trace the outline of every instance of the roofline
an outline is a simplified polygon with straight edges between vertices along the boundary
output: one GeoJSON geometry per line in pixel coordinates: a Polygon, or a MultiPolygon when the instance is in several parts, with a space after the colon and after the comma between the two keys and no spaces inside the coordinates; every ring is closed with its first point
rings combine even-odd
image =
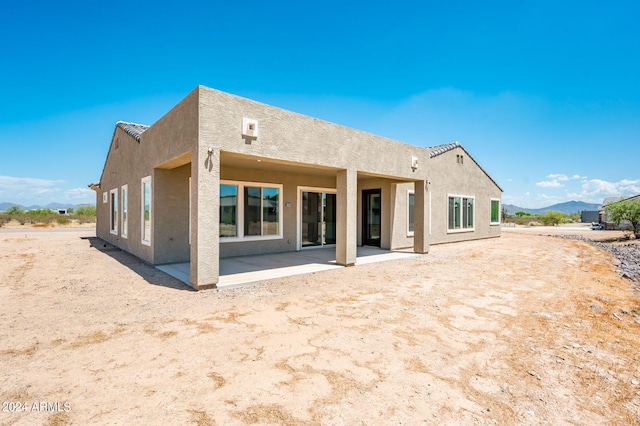
{"type": "Polygon", "coordinates": [[[635,195],[625,198],[621,198],[615,201],[612,201],[606,204],[604,204],[600,207],[603,209],[607,206],[611,204],[613,204],[624,201],[629,201],[638,198],[640,202],[640,194],[637,195],[635,195]]]}
{"type": "Polygon", "coordinates": [[[430,150],[430,158],[434,158],[449,151],[459,148],[463,150],[466,154],[479,168],[496,186],[503,194],[505,192],[500,186],[482,167],[464,147],[464,146],[457,141],[448,143],[425,148],[430,150]]]}

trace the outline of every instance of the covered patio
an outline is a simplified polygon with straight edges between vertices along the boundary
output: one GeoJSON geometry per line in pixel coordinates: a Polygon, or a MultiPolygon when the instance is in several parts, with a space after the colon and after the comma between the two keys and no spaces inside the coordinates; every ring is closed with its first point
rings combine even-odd
{"type": "MultiPolygon", "coordinates": [[[[266,280],[295,275],[306,274],[344,267],[336,263],[336,253],[335,246],[284,253],[232,257],[220,259],[220,277],[216,288],[229,288],[266,280]]],[[[356,266],[365,264],[420,256],[411,249],[401,250],[386,250],[375,247],[363,246],[357,248],[356,266]]],[[[190,279],[190,262],[156,265],[156,268],[191,286],[190,279]]]]}

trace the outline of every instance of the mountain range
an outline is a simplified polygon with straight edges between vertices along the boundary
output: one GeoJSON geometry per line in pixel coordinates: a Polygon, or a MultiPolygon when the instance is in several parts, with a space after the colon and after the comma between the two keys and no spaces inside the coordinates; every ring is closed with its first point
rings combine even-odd
{"type": "Polygon", "coordinates": [[[526,208],[504,203],[502,207],[506,208],[508,214],[512,215],[518,212],[523,212],[531,214],[543,214],[549,211],[558,211],[567,214],[579,213],[583,211],[596,211],[600,208],[601,204],[592,203],[588,203],[580,201],[571,201],[557,204],[546,207],[534,209],[526,208]]]}
{"type": "MultiPolygon", "coordinates": [[[[531,214],[543,214],[546,212],[551,210],[569,214],[574,213],[579,213],[582,211],[597,211],[601,204],[588,203],[580,201],[570,201],[563,203],[556,204],[543,208],[533,209],[521,207],[510,204],[503,204],[503,207],[506,208],[509,215],[513,215],[517,212],[523,212],[531,214]]],[[[85,204],[72,204],[50,203],[44,206],[37,205],[25,206],[14,203],[4,202],[0,202],[0,211],[4,211],[9,208],[16,205],[25,210],[44,208],[49,208],[54,210],[66,208],[76,208],[85,204]]]]}
{"type": "Polygon", "coordinates": [[[84,206],[89,204],[74,204],[66,203],[68,204],[58,203],[50,203],[46,205],[42,206],[43,205],[38,205],[24,206],[16,203],[4,202],[0,202],[0,211],[5,211],[13,206],[17,206],[25,210],[39,209],[48,208],[53,210],[69,208],[76,208],[80,206],[84,206]]]}

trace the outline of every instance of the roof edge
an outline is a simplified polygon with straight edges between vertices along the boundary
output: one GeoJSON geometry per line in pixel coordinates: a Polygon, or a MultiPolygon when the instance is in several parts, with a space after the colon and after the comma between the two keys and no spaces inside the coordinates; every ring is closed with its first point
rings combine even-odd
{"type": "Polygon", "coordinates": [[[433,146],[428,148],[430,151],[430,158],[432,158],[459,147],[463,147],[462,146],[459,142],[455,141],[450,143],[433,146]]]}
{"type": "Polygon", "coordinates": [[[122,129],[128,134],[133,137],[139,142],[141,137],[142,133],[147,130],[150,126],[136,123],[120,121],[116,122],[116,126],[122,129]]]}

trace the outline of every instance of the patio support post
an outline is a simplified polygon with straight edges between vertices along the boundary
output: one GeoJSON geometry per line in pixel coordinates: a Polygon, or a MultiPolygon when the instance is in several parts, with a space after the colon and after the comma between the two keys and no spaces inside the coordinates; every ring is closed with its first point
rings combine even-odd
{"type": "Polygon", "coordinates": [[[418,180],[414,182],[414,202],[414,252],[421,254],[428,253],[430,244],[429,239],[429,222],[430,218],[429,203],[429,189],[428,180],[418,180]]]}
{"type": "Polygon", "coordinates": [[[351,266],[355,265],[357,253],[357,171],[352,169],[339,170],[336,177],[337,199],[336,213],[337,219],[336,229],[337,233],[336,246],[336,262],[341,265],[346,266],[351,266]]]}
{"type": "Polygon", "coordinates": [[[191,237],[190,260],[190,281],[193,287],[198,290],[213,287],[219,282],[219,226],[220,150],[216,148],[211,149],[199,143],[197,148],[192,151],[191,174],[192,178],[191,193],[191,237]]]}

